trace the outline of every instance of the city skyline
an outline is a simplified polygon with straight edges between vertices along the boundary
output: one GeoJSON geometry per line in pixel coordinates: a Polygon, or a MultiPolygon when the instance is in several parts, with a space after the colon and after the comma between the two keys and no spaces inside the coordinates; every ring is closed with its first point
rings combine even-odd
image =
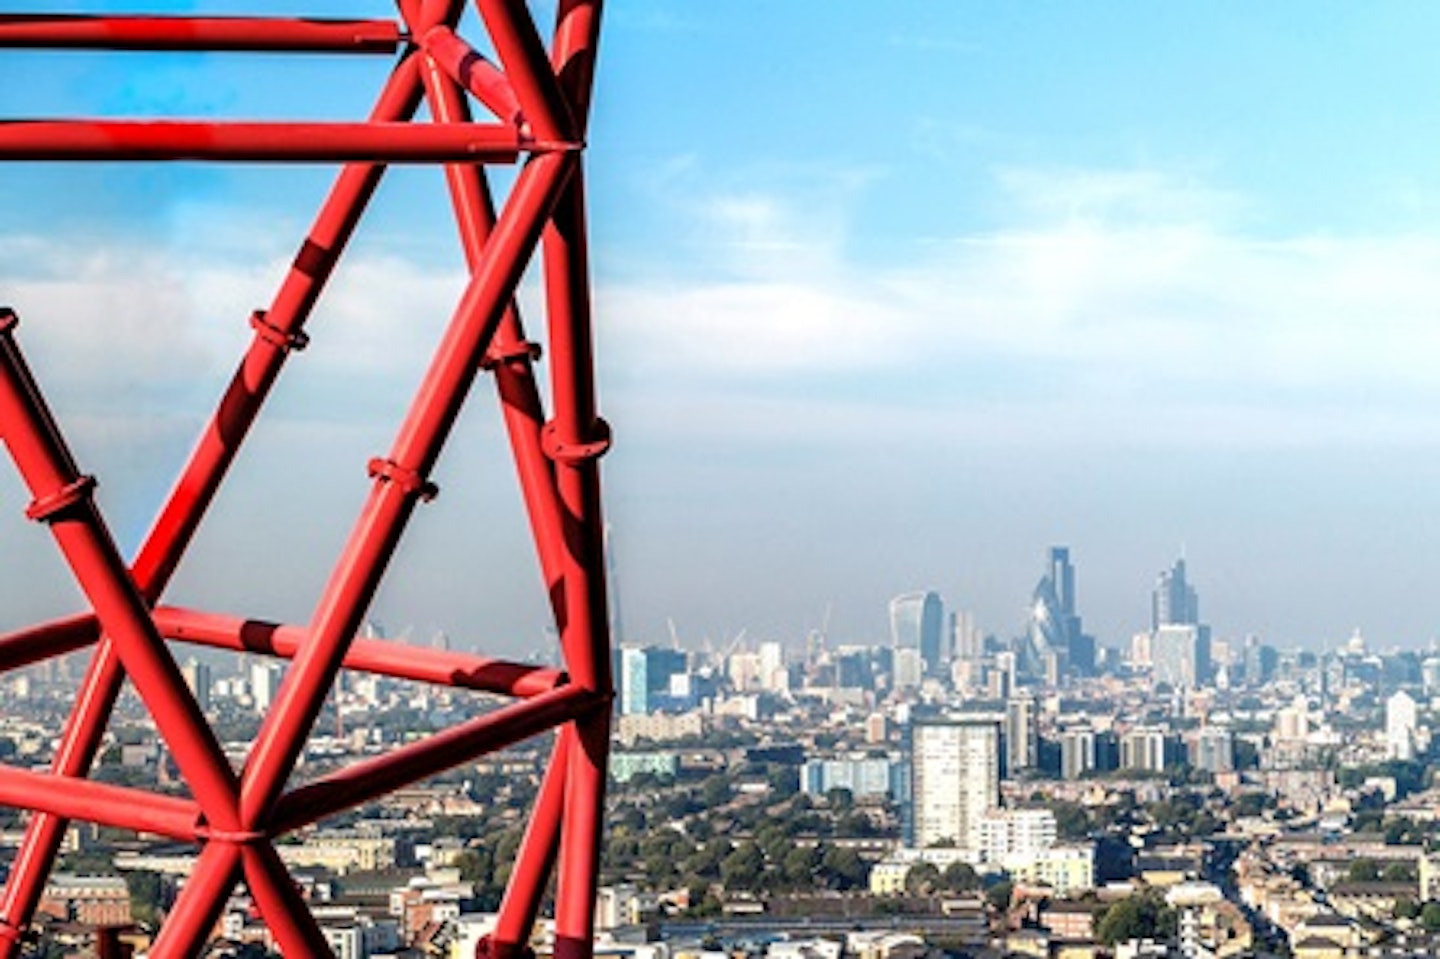
{"type": "MultiPolygon", "coordinates": [[[[1432,106],[1415,95],[1436,72],[1426,38],[1440,33],[1440,11],[1409,4],[1308,14],[1305,43],[1294,42],[1295,6],[1237,12],[1144,8],[1002,10],[903,3],[849,11],[821,37],[803,11],[744,3],[680,10],[621,2],[607,6],[607,47],[590,143],[602,410],[616,430],[603,470],[627,629],[637,641],[666,642],[671,619],[687,644],[748,633],[795,643],[826,621],[836,642],[885,637],[887,601],[906,590],[933,589],[1001,636],[1021,627],[1039,553],[1054,542],[1074,549],[1086,630],[1112,646],[1148,622],[1147,585],[1184,542],[1217,638],[1256,632],[1275,645],[1335,646],[1359,626],[1375,646],[1423,647],[1438,633],[1422,587],[1437,576],[1433,523],[1440,392],[1427,357],[1440,334],[1440,196],[1432,106]],[[883,135],[856,135],[860,118],[883,118],[883,135]]],[[[328,171],[180,166],[0,169],[1,296],[25,316],[24,342],[127,550],[138,542],[204,407],[217,397],[251,310],[266,299],[328,171]]],[[[442,322],[462,268],[421,225],[446,202],[438,178],[403,169],[314,324],[315,344],[282,382],[274,410],[173,591],[177,601],[304,622],[365,484],[364,463],[383,448],[424,359],[410,331],[442,322]]],[[[458,647],[527,652],[544,641],[547,615],[506,462],[479,455],[499,433],[491,402],[479,396],[460,426],[478,441],[440,464],[441,499],[420,518],[372,613],[379,621],[450,633],[458,647]]],[[[314,84],[335,65],[257,72],[255,58],[126,58],[16,52],[0,102],[3,115],[251,114],[282,86],[295,116],[358,114],[375,65],[341,65],[357,83],[314,84]]],[[[81,604],[43,535],[27,527],[13,468],[0,465],[1,627],[75,610],[81,604]]],[[[156,0],[147,10],[237,12],[241,3],[156,0]]],[[[246,10],[293,13],[295,4],[259,0],[246,10]]],[[[394,10],[378,0],[354,4],[356,15],[394,10]]],[[[95,0],[88,10],[136,9],[137,4],[95,0]]]]}

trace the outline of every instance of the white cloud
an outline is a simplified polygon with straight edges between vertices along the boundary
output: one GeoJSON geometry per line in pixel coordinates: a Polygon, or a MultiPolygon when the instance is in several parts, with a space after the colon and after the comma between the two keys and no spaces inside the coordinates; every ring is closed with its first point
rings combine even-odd
{"type": "MultiPolygon", "coordinates": [[[[1440,346],[1440,235],[1252,237],[1234,225],[1246,207],[1244,200],[1191,179],[1173,180],[1159,173],[1014,173],[1001,177],[1023,225],[935,244],[915,263],[889,266],[849,262],[842,238],[822,229],[815,256],[786,259],[785,248],[804,232],[807,211],[755,191],[702,202],[707,227],[722,231],[707,242],[747,251],[707,279],[658,278],[601,287],[600,306],[619,369],[630,363],[659,380],[653,394],[703,382],[747,391],[757,382],[835,385],[835,406],[942,409],[952,423],[974,414],[1020,416],[1053,402],[1065,406],[1071,427],[1109,429],[1132,418],[1150,425],[1173,415],[1199,421],[1212,414],[1238,435],[1271,441],[1276,428],[1304,435],[1386,435],[1401,421],[1433,437],[1435,431],[1407,413],[1417,398],[1440,399],[1431,360],[1440,346]],[[1365,426],[1381,415],[1392,417],[1384,430],[1365,426]],[[768,250],[756,237],[776,237],[768,250]]],[[[844,215],[831,213],[826,224],[844,223],[844,215]]]]}

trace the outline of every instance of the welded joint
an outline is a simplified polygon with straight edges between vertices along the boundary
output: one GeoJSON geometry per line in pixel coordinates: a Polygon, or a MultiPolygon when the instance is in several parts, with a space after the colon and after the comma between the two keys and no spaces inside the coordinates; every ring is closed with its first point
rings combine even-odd
{"type": "Polygon", "coordinates": [[[449,25],[440,23],[423,32],[417,41],[432,61],[464,89],[477,98],[500,119],[514,127],[522,140],[531,139],[532,132],[513,87],[503,70],[457,35],[449,25]]]}
{"type": "Polygon", "coordinates": [[[482,359],[479,366],[484,370],[491,370],[505,363],[515,360],[528,358],[532,362],[540,359],[543,354],[542,346],[538,343],[524,340],[519,340],[503,346],[494,343],[482,359]]]}
{"type": "Polygon", "coordinates": [[[426,480],[418,471],[397,464],[392,460],[377,457],[371,459],[368,464],[368,475],[372,478],[396,484],[405,495],[417,495],[422,502],[430,502],[439,494],[439,486],[426,480]]]}
{"type": "Polygon", "coordinates": [[[9,307],[0,307],[0,335],[8,335],[19,325],[19,318],[15,311],[9,307]]]}
{"type": "Polygon", "coordinates": [[[53,522],[63,513],[83,502],[87,502],[98,482],[93,475],[82,475],[49,495],[35,499],[26,510],[27,519],[39,522],[53,522]]]}
{"type": "Polygon", "coordinates": [[[267,311],[257,310],[251,314],[250,325],[260,339],[275,346],[285,352],[302,351],[310,344],[309,335],[300,330],[287,331],[269,321],[267,311]]]}
{"type": "Polygon", "coordinates": [[[542,451],[554,462],[571,465],[598,458],[606,453],[612,445],[612,434],[607,421],[597,417],[594,426],[594,438],[583,442],[575,443],[566,442],[560,439],[556,422],[552,420],[544,425],[541,435],[542,451]]]}

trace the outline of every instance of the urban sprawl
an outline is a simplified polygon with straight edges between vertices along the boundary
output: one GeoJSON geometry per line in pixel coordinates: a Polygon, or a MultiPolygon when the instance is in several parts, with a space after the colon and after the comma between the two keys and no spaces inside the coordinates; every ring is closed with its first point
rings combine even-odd
{"type": "MultiPolygon", "coordinates": [[[[1182,559],[1157,577],[1149,626],[1121,649],[1099,644],[1083,630],[1069,550],[1052,547],[1019,635],[991,636],[928,590],[898,596],[889,604],[890,636],[872,646],[832,645],[820,631],[795,644],[738,641],[702,652],[620,643],[612,661],[617,691],[596,951],[624,959],[872,959],[1294,956],[1298,958],[1440,956],[1440,791],[1433,788],[1430,720],[1440,700],[1440,653],[1370,650],[1359,634],[1333,652],[1275,649],[1256,636],[1211,637],[1182,559]]],[[[338,957],[470,957],[489,930],[550,749],[545,738],[507,750],[293,836],[279,847],[338,957]]],[[[76,823],[39,909],[34,956],[93,956],[100,928],[139,955],[195,863],[195,848],[76,823]]],[[[479,708],[473,694],[345,673],[299,771],[306,778],[453,723],[479,708]]],[[[185,663],[185,677],[238,767],[284,673],[274,660],[220,656],[185,663]]],[[[4,686],[0,749],[8,762],[45,768],[76,688],[79,660],[60,659],[17,674],[4,686]]],[[[155,787],[178,781],[176,769],[139,702],[128,694],[113,722],[95,775],[106,781],[155,787]]],[[[223,909],[209,956],[268,957],[275,946],[242,891],[223,909]]],[[[24,831],[25,814],[0,809],[7,861],[24,831]]],[[[543,921],[533,948],[542,957],[551,948],[543,921]]]]}

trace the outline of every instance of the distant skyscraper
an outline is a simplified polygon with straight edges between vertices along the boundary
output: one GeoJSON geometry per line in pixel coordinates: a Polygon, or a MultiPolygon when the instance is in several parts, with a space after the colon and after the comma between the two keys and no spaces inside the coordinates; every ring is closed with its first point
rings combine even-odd
{"type": "Polygon", "coordinates": [[[924,664],[925,675],[943,676],[948,668],[948,650],[944,648],[943,609],[939,596],[933,592],[927,591],[904,594],[891,600],[889,609],[893,646],[896,650],[905,649],[916,650],[924,664]]]}
{"type": "Polygon", "coordinates": [[[947,840],[965,848],[977,848],[981,816],[1000,803],[999,726],[993,721],[961,720],[919,721],[911,726],[912,813],[910,820],[915,847],[925,847],[947,840]]]}
{"type": "Polygon", "coordinates": [[[1388,758],[1409,762],[1415,758],[1415,735],[1418,724],[1417,704],[1411,696],[1402,690],[1395,693],[1386,701],[1386,745],[1388,758]]]}
{"type": "Polygon", "coordinates": [[[1159,626],[1151,639],[1151,659],[1155,681],[1179,688],[1194,689],[1203,685],[1208,680],[1210,671],[1208,631],[1202,626],[1192,624],[1184,625],[1159,626]]]}
{"type": "Polygon", "coordinates": [[[1171,569],[1160,573],[1152,597],[1152,629],[1157,630],[1164,625],[1196,625],[1200,623],[1197,591],[1187,582],[1185,559],[1178,558],[1171,569]]]}
{"type": "Polygon", "coordinates": [[[1121,768],[1155,772],[1163,772],[1166,765],[1165,733],[1158,729],[1136,728],[1127,733],[1121,741],[1121,768]]]}
{"type": "Polygon", "coordinates": [[[1197,688],[1210,682],[1212,670],[1210,628],[1200,622],[1198,595],[1188,581],[1185,560],[1179,557],[1171,569],[1160,573],[1152,597],[1152,623],[1151,658],[1155,680],[1177,687],[1197,688]]]}
{"type": "Polygon", "coordinates": [[[1054,681],[1066,671],[1090,673],[1094,665],[1094,641],[1083,634],[1081,620],[1076,611],[1075,571],[1070,559],[1068,546],[1050,548],[1047,570],[1032,593],[1031,612],[1024,658],[1025,671],[1032,676],[1054,681]]]}
{"type": "Polygon", "coordinates": [[[279,683],[281,674],[277,666],[269,662],[256,662],[251,664],[250,675],[250,685],[252,698],[257,712],[263,713],[269,710],[279,683]]]}
{"type": "Polygon", "coordinates": [[[655,701],[661,694],[668,693],[671,676],[686,671],[686,659],[683,651],[654,647],[625,646],[620,649],[620,715],[643,715],[653,710],[655,701]]]}
{"type": "Polygon", "coordinates": [[[1217,726],[1207,726],[1197,731],[1192,742],[1192,750],[1191,765],[1197,769],[1212,773],[1222,773],[1234,771],[1234,736],[1228,728],[1217,726]]]}
{"type": "Polygon", "coordinates": [[[605,567],[608,616],[609,620],[608,624],[612,648],[620,646],[626,639],[621,609],[619,580],[612,537],[612,526],[607,522],[603,528],[603,544],[605,567]]]}
{"type": "Polygon", "coordinates": [[[182,677],[194,696],[198,705],[202,712],[208,711],[210,707],[212,682],[211,667],[206,663],[191,657],[181,668],[182,677]]]}
{"type": "Polygon", "coordinates": [[[1065,731],[1061,739],[1061,777],[1068,780],[1080,779],[1086,772],[1096,769],[1096,736],[1091,728],[1079,728],[1065,731]]]}
{"type": "Polygon", "coordinates": [[[1012,778],[1020,771],[1038,766],[1038,713],[1036,700],[1027,694],[1010,697],[1006,704],[1005,737],[1006,773],[1012,778]]]}

